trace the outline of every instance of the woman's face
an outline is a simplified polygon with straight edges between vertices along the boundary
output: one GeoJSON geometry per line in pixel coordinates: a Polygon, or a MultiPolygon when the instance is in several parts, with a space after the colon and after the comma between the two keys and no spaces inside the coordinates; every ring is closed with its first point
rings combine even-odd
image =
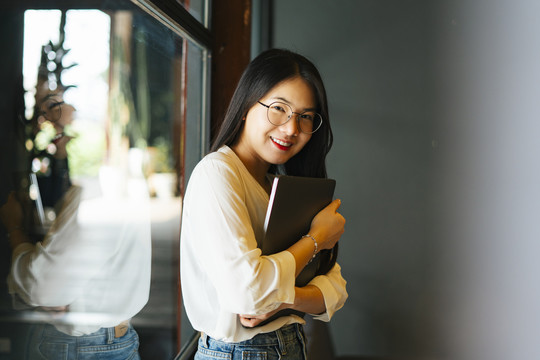
{"type": "Polygon", "coordinates": [[[238,142],[234,147],[234,149],[247,166],[264,166],[268,167],[272,164],[281,164],[285,163],[302,149],[311,138],[311,134],[305,134],[298,129],[297,114],[309,110],[314,110],[316,106],[315,98],[310,86],[300,77],[295,77],[280,83],[270,90],[264,97],[258,100],[267,106],[276,101],[289,105],[294,113],[291,119],[281,126],[275,126],[268,121],[267,114],[267,108],[259,103],[250,108],[244,120],[245,124],[238,142]]]}
{"type": "Polygon", "coordinates": [[[42,103],[40,107],[41,115],[38,119],[38,122],[41,123],[48,121],[52,124],[58,133],[62,132],[66,126],[72,123],[74,119],[75,108],[71,105],[66,103],[58,96],[51,96],[42,103]]]}

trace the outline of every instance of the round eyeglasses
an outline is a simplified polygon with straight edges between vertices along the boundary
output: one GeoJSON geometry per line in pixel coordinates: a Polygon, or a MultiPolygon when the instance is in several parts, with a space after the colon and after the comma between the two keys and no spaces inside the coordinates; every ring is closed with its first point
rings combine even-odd
{"type": "Polygon", "coordinates": [[[302,113],[294,112],[288,104],[280,102],[274,102],[268,105],[258,101],[259,104],[267,108],[267,118],[270,123],[276,126],[281,126],[288,122],[293,117],[293,113],[297,115],[297,123],[301,132],[307,134],[312,134],[320,128],[322,124],[322,116],[318,113],[311,111],[306,111],[302,113]]]}
{"type": "Polygon", "coordinates": [[[41,115],[47,120],[51,122],[57,122],[61,118],[62,114],[62,106],[64,103],[64,101],[59,101],[54,98],[50,97],[45,99],[41,106],[41,111],[40,115],[41,115]]]}

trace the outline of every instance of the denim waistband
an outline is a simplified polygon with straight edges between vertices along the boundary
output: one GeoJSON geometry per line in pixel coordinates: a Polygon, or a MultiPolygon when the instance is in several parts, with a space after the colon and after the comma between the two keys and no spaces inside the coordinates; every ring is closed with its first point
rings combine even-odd
{"type": "MultiPolygon", "coordinates": [[[[68,342],[73,342],[79,344],[79,345],[94,344],[97,342],[108,344],[113,343],[116,337],[115,332],[115,327],[102,328],[93,333],[79,336],[72,336],[64,333],[56,329],[53,325],[49,324],[43,324],[43,335],[49,338],[61,339],[68,342]]],[[[131,324],[128,324],[128,328],[132,328],[131,324]]]]}
{"type": "MultiPolygon", "coordinates": [[[[299,336],[304,338],[304,334],[302,325],[298,323],[287,325],[277,330],[267,333],[262,333],[258,334],[251,339],[240,342],[234,343],[235,346],[250,346],[254,347],[259,346],[275,346],[284,347],[284,344],[291,342],[296,342],[299,336]]],[[[233,345],[233,344],[217,340],[203,333],[202,334],[202,339],[206,346],[210,346],[211,341],[222,345],[222,346],[233,345]]]]}

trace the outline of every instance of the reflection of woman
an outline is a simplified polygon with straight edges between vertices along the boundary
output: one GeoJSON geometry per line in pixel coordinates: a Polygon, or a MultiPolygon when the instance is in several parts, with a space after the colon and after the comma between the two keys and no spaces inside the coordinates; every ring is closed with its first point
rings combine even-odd
{"type": "Polygon", "coordinates": [[[305,343],[302,327],[303,319],[295,315],[285,315],[266,322],[281,309],[292,309],[311,314],[320,320],[329,321],[335,311],[342,307],[347,297],[344,280],[338,264],[331,264],[329,271],[316,277],[304,288],[295,287],[295,278],[318,251],[333,249],[344,230],[344,219],[337,211],[341,202],[337,199],[315,216],[309,232],[286,251],[263,257],[256,243],[263,237],[263,224],[269,197],[271,175],[278,172],[299,176],[326,177],[325,158],[332,143],[325,91],[318,71],[308,60],[297,54],[283,50],[270,50],[258,56],[247,68],[240,81],[210,154],[199,163],[191,175],[184,203],[181,243],[181,271],[184,302],[188,316],[194,328],[202,333],[196,359],[239,358],[248,354],[271,359],[305,359],[305,343]]]}
{"type": "Polygon", "coordinates": [[[7,282],[16,308],[29,310],[26,315],[44,321],[34,323],[30,326],[25,344],[25,356],[18,354],[17,359],[33,360],[38,359],[58,360],[77,359],[140,359],[138,352],[139,342],[137,333],[130,323],[130,319],[140,311],[148,300],[150,281],[150,223],[144,213],[149,209],[145,195],[146,187],[144,179],[131,179],[127,188],[139,191],[131,198],[94,198],[81,201],[81,187],[71,186],[60,201],[61,206],[57,217],[43,240],[36,243],[30,241],[22,225],[24,213],[13,192],[9,195],[6,204],[0,204],[0,219],[8,235],[12,252],[12,263],[7,282]]]}

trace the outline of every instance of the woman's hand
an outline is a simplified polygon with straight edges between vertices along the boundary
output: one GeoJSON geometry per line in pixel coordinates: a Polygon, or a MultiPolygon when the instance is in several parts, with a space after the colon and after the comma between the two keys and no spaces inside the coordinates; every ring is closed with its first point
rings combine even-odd
{"type": "Polygon", "coordinates": [[[266,314],[258,315],[238,315],[239,320],[243,327],[250,328],[257,326],[266,320],[270,318],[278,312],[287,308],[289,308],[289,305],[285,304],[281,304],[277,309],[273,311],[266,314]]]}
{"type": "Polygon", "coordinates": [[[293,304],[282,304],[275,310],[266,314],[254,316],[255,315],[238,315],[240,322],[244,327],[251,328],[259,325],[273,316],[280,311],[286,309],[290,309],[305,313],[314,314],[320,314],[326,311],[324,299],[322,292],[318,287],[312,285],[308,285],[304,287],[295,287],[295,299],[293,304]]]}
{"type": "Polygon", "coordinates": [[[332,249],[338,241],[344,232],[345,220],[343,216],[338,211],[342,200],[336,199],[325,208],[318,213],[312,221],[309,233],[311,235],[316,239],[319,251],[325,249],[332,249]]]}
{"type": "Polygon", "coordinates": [[[326,249],[332,249],[337,243],[344,231],[345,219],[337,211],[341,204],[339,199],[334,201],[318,213],[312,221],[309,235],[315,239],[316,243],[316,247],[314,249],[314,242],[308,237],[303,237],[289,248],[287,250],[294,256],[296,265],[295,276],[296,278],[313,257],[314,251],[318,251],[326,249]]]}
{"type": "Polygon", "coordinates": [[[62,136],[58,138],[58,140],[54,142],[54,143],[56,147],[56,152],[54,155],[55,158],[62,160],[62,159],[66,159],[68,156],[67,150],[67,146],[68,142],[72,140],[75,137],[66,135],[62,135],[62,136]]]}

